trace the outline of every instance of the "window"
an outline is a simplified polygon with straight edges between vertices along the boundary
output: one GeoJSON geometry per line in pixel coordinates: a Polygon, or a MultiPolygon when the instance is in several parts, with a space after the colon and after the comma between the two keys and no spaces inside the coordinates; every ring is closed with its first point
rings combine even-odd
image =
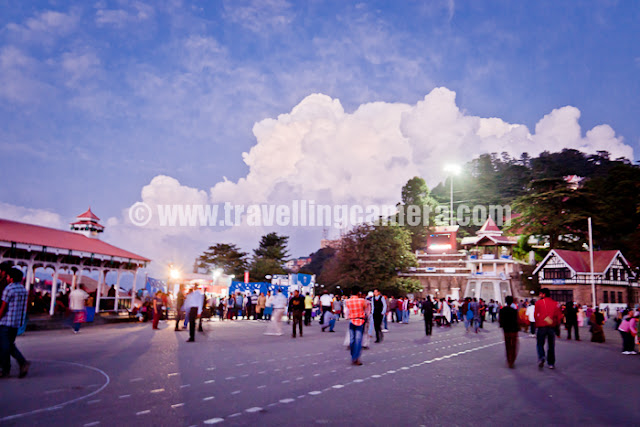
{"type": "Polygon", "coordinates": [[[611,291],[610,294],[610,302],[612,303],[616,303],[616,296],[614,291],[611,291]]]}
{"type": "Polygon", "coordinates": [[[573,291],[571,290],[550,290],[550,297],[556,301],[562,303],[566,303],[573,302],[573,291]]]}
{"type": "Polygon", "coordinates": [[[626,275],[626,271],[623,269],[621,269],[620,272],[620,280],[622,281],[626,280],[625,275],[626,275]]]}
{"type": "Polygon", "coordinates": [[[565,279],[570,277],[569,269],[567,268],[546,268],[548,269],[544,269],[544,279],[565,279]]]}
{"type": "Polygon", "coordinates": [[[608,291],[604,291],[603,294],[603,302],[605,303],[609,303],[609,295],[608,291]]]}
{"type": "Polygon", "coordinates": [[[623,302],[624,304],[623,298],[623,294],[622,292],[618,292],[618,303],[622,304],[623,302]]]}

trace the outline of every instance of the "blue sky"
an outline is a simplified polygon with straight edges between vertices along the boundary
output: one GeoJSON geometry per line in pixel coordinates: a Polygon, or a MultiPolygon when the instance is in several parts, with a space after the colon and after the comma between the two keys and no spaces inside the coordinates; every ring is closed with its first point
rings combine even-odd
{"type": "MultiPolygon", "coordinates": [[[[90,205],[99,216],[122,222],[122,211],[141,198],[141,190],[159,175],[173,177],[184,187],[212,193],[212,199],[219,200],[211,189],[226,178],[233,183],[249,175],[251,168],[242,157],[258,144],[253,125],[288,113],[311,94],[318,93],[339,101],[347,115],[365,104],[375,102],[416,106],[435,88],[444,87],[455,93],[455,104],[463,115],[499,119],[506,123],[524,125],[533,135],[540,120],[554,110],[570,105],[579,111],[580,135],[599,125],[609,125],[618,141],[640,155],[640,78],[640,3],[609,1],[576,2],[444,1],[371,1],[367,2],[327,1],[289,2],[284,0],[183,2],[173,1],[21,2],[0,1],[0,181],[0,202],[12,216],[43,210],[64,224],[90,205]]],[[[424,170],[432,186],[445,177],[438,171],[424,170]]],[[[315,245],[292,242],[295,254],[304,253],[315,245]]],[[[563,149],[562,137],[544,149],[563,149]]],[[[321,157],[314,162],[332,164],[333,159],[321,157]]],[[[596,140],[590,147],[609,146],[596,140]]]]}

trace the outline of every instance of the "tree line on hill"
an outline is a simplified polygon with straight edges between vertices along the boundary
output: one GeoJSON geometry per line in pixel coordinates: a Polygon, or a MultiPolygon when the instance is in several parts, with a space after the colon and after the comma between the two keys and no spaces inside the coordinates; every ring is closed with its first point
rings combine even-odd
{"type": "MultiPolygon", "coordinates": [[[[607,152],[600,151],[591,156],[576,150],[565,149],[556,153],[543,152],[536,158],[523,153],[518,159],[503,153],[482,155],[464,165],[461,174],[454,178],[454,210],[462,203],[469,205],[511,205],[514,218],[504,231],[521,236],[513,254],[523,259],[529,251],[534,250],[539,260],[551,248],[583,250],[587,241],[587,218],[592,217],[595,250],[620,249],[633,266],[640,266],[640,167],[625,159],[611,159],[607,152]],[[549,244],[545,247],[529,248],[527,241],[532,235],[549,244]],[[576,188],[566,181],[568,175],[582,178],[576,188]]],[[[352,286],[377,287],[390,293],[401,294],[419,289],[418,280],[398,277],[398,272],[418,265],[414,251],[425,247],[429,228],[443,219],[435,217],[435,207],[450,203],[450,177],[430,191],[423,178],[414,177],[402,188],[398,212],[393,218],[381,218],[379,222],[358,225],[344,235],[338,248],[322,248],[311,255],[311,263],[301,268],[300,273],[317,274],[317,282],[334,289],[347,289],[352,286]],[[410,224],[407,219],[409,205],[414,208],[413,216],[421,220],[410,224]]],[[[213,245],[198,258],[197,264],[204,268],[215,266],[239,277],[248,269],[252,280],[262,280],[268,274],[284,274],[289,237],[271,233],[263,236],[251,259],[234,244],[220,243],[213,245]]],[[[479,225],[469,225],[460,228],[459,237],[476,234],[479,225]]]]}

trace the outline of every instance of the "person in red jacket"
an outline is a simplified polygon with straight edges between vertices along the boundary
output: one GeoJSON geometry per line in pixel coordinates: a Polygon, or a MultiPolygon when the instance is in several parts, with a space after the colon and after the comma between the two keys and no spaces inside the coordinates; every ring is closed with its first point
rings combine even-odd
{"type": "Polygon", "coordinates": [[[540,298],[535,304],[535,310],[534,314],[535,320],[535,324],[537,331],[537,341],[538,367],[542,369],[546,360],[549,369],[554,369],[556,360],[555,353],[555,347],[556,327],[560,324],[562,317],[562,313],[556,301],[549,297],[550,293],[548,288],[544,288],[539,291],[540,298]],[[548,350],[545,358],[545,341],[548,341],[548,350]]]}

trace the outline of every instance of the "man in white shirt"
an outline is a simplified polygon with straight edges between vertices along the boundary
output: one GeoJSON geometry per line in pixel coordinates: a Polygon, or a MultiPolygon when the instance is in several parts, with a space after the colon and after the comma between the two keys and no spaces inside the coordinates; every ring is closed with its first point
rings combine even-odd
{"type": "Polygon", "coordinates": [[[81,323],[86,320],[86,313],[85,309],[86,305],[86,301],[89,297],[84,284],[80,284],[78,287],[69,293],[69,301],[70,309],[73,313],[73,330],[74,334],[78,333],[80,329],[81,323]],[[84,321],[82,318],[84,314],[84,321]]]}
{"type": "Polygon", "coordinates": [[[184,310],[188,313],[189,325],[189,332],[190,336],[187,342],[194,342],[195,338],[196,318],[200,317],[202,313],[203,304],[204,300],[203,294],[198,290],[194,288],[190,291],[185,300],[184,306],[184,310]]]}
{"type": "Polygon", "coordinates": [[[320,324],[322,324],[323,323],[324,313],[328,311],[331,311],[333,298],[329,295],[328,291],[325,290],[321,296],[320,299],[321,311],[322,309],[320,324]]]}
{"type": "Polygon", "coordinates": [[[532,300],[530,304],[527,306],[526,310],[526,314],[530,323],[530,337],[536,337],[535,316],[535,300],[532,300]]]}
{"type": "Polygon", "coordinates": [[[284,313],[285,307],[289,304],[287,299],[279,288],[276,293],[273,297],[273,315],[269,326],[267,332],[265,332],[265,335],[283,335],[281,319],[284,313]]]}

